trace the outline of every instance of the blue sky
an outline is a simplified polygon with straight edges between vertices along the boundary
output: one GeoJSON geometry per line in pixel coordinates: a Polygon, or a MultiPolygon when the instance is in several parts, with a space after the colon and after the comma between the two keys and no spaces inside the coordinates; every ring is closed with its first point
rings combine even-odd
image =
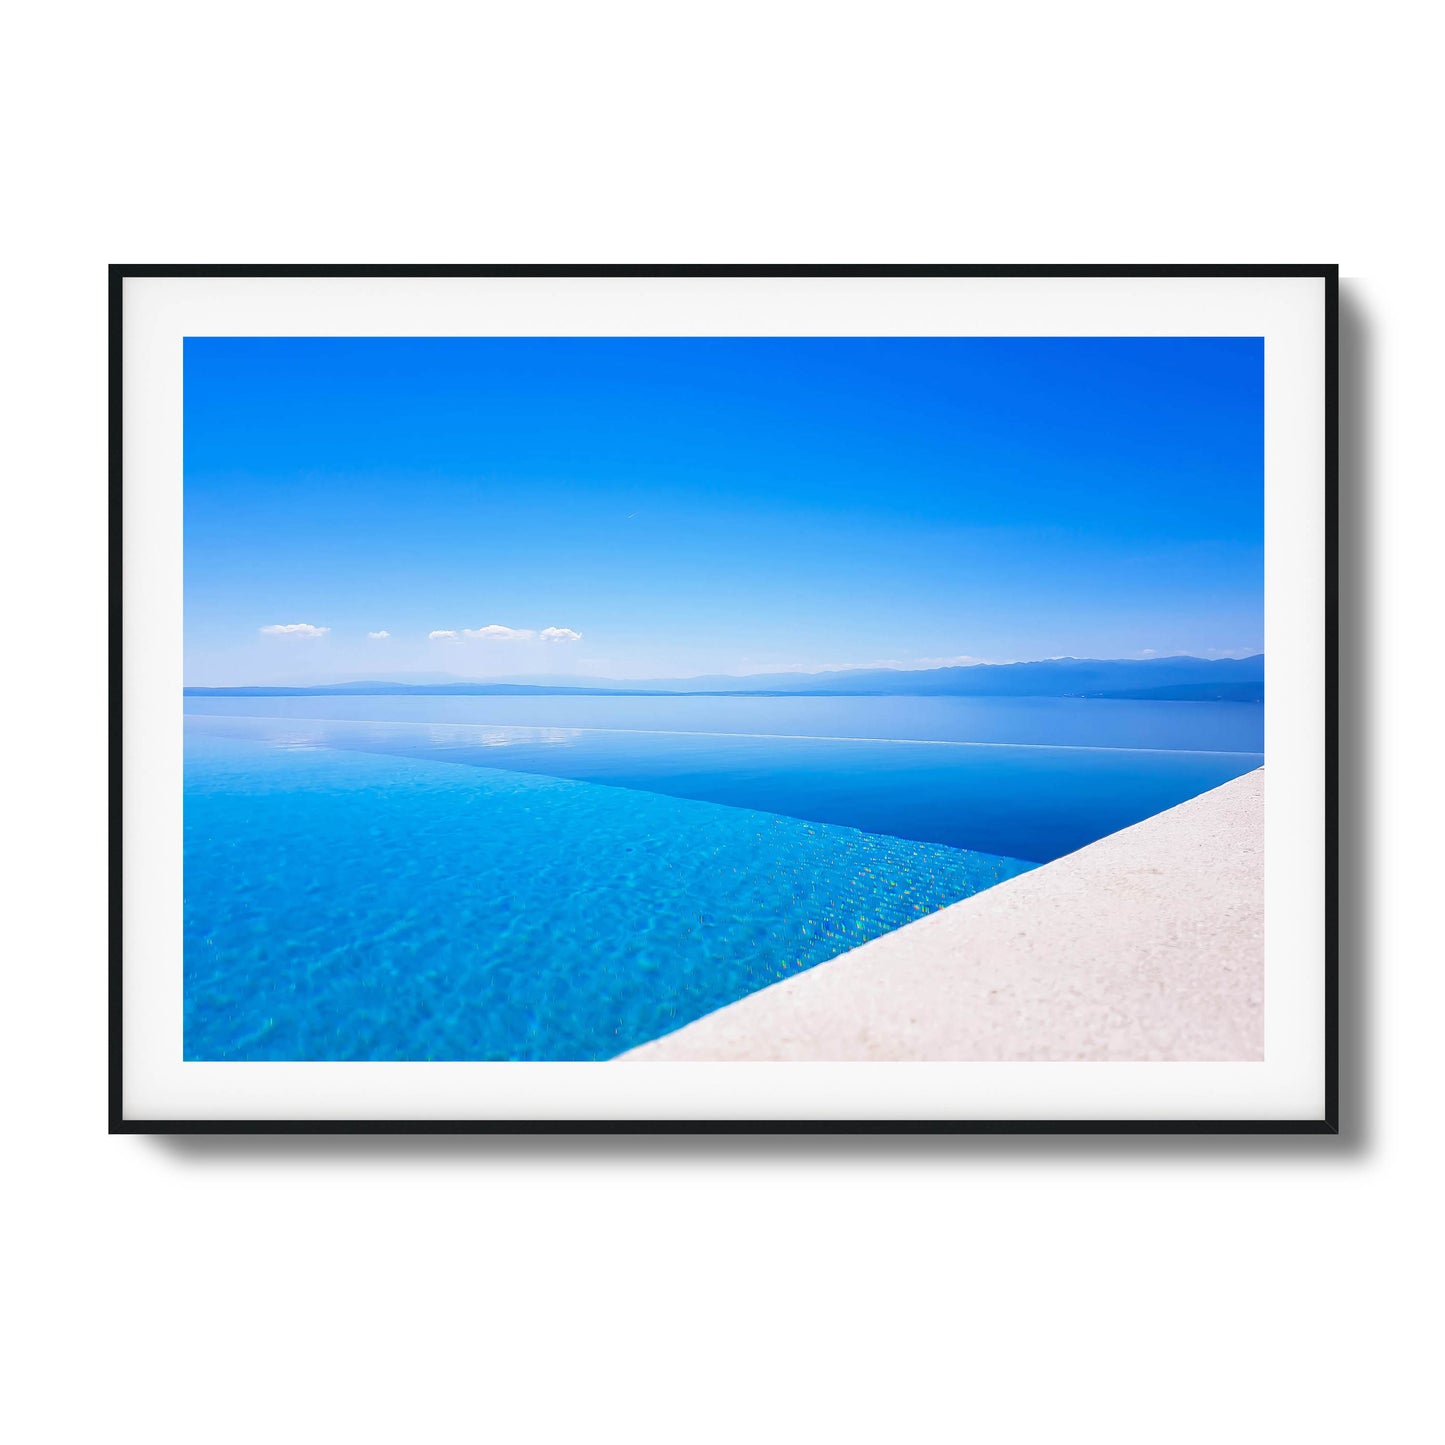
{"type": "Polygon", "coordinates": [[[862,338],[190,339],[185,342],[186,682],[200,685],[344,680],[419,672],[488,677],[571,674],[636,678],[868,665],[923,666],[955,661],[1257,652],[1263,647],[1263,346],[1257,338],[1146,339],[862,338]]]}

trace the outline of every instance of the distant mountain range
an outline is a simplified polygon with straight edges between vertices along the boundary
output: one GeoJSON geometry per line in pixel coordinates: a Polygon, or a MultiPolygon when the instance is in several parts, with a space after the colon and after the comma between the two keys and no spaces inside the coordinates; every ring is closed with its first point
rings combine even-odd
{"type": "Polygon", "coordinates": [[[922,670],[880,669],[641,680],[588,679],[585,686],[572,679],[548,678],[529,681],[425,682],[361,681],[311,686],[185,687],[185,695],[226,697],[375,695],[469,696],[508,695],[579,695],[924,696],[1076,697],[1114,699],[1263,702],[1264,655],[1245,658],[1209,660],[1185,656],[1131,660],[1052,659],[1010,664],[983,664],[922,670]]]}

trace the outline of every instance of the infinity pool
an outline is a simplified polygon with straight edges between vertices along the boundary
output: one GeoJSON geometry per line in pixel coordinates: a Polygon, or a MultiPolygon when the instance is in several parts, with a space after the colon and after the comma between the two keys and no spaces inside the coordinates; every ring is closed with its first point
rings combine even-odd
{"type": "Polygon", "coordinates": [[[185,812],[184,1055],[187,1060],[599,1060],[665,1033],[704,1013],[1030,868],[1029,862],[654,792],[355,748],[327,746],[283,730],[245,739],[207,731],[217,724],[190,720],[187,729],[185,812]]]}
{"type": "Polygon", "coordinates": [[[322,699],[186,699],[184,1057],[194,1060],[591,1060],[608,1058],[759,989],[1259,767],[1259,752],[1199,747],[1200,741],[1251,741],[1252,717],[1180,703],[1170,715],[1078,703],[1066,708],[941,708],[900,713],[892,701],[619,699],[620,707],[551,699],[322,699]],[[1147,736],[1166,745],[1147,748],[1012,740],[1147,736]],[[574,725],[523,723],[546,704],[574,725]],[[923,736],[880,737],[904,723],[923,736]]]}

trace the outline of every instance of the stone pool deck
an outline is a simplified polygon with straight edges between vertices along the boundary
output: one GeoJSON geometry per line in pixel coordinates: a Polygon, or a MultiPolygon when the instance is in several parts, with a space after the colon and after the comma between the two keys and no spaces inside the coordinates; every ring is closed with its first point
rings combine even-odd
{"type": "Polygon", "coordinates": [[[1264,769],[1259,769],[1047,865],[942,910],[716,1011],[620,1057],[627,1061],[1250,1061],[1264,1058],[1264,769]]]}

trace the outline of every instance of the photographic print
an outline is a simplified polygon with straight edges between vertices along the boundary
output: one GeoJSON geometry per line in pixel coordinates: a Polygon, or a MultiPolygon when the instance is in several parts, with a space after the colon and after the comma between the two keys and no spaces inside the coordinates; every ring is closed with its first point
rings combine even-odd
{"type": "Polygon", "coordinates": [[[169,702],[180,745],[179,987],[165,1001],[182,1070],[223,1065],[208,1090],[271,1065],[504,1065],[503,1081],[527,1065],[586,1065],[576,1089],[649,1089],[683,1065],[843,1066],[864,1090],[898,1064],[1264,1067],[1279,994],[1267,987],[1265,788],[1287,738],[1265,727],[1278,631],[1266,646],[1266,338],[1265,334],[261,334],[184,334],[179,339],[181,679],[169,702]]]}

